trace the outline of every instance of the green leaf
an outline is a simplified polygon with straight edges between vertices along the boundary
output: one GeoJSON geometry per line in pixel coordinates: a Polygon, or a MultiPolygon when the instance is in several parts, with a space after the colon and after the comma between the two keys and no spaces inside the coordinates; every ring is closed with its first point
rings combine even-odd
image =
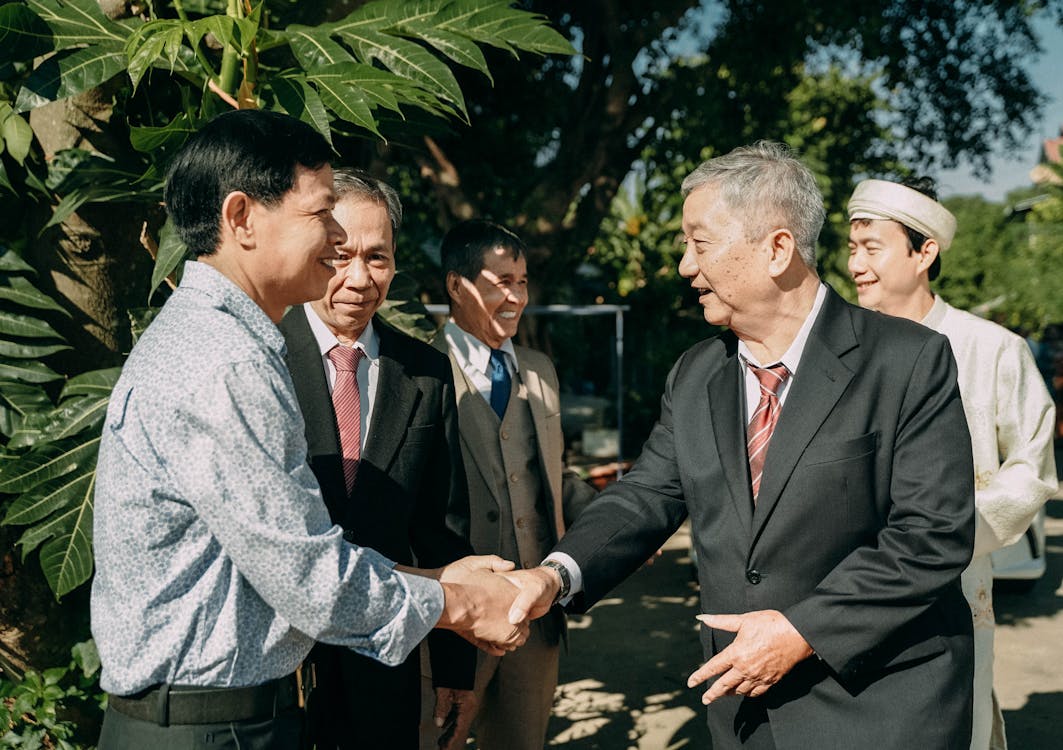
{"type": "Polygon", "coordinates": [[[0,299],[6,299],[26,307],[38,309],[54,310],[63,313],[69,317],[69,313],[51,297],[40,291],[28,280],[20,276],[0,276],[0,299]]]}
{"type": "Polygon", "coordinates": [[[11,504],[3,520],[2,525],[28,525],[35,524],[58,510],[68,507],[71,494],[76,494],[84,489],[84,483],[92,481],[92,474],[72,472],[41,483],[16,498],[11,504]]]}
{"type": "Polygon", "coordinates": [[[51,30],[37,14],[21,3],[10,2],[0,7],[0,63],[29,61],[54,49],[51,30]]]}
{"type": "Polygon", "coordinates": [[[340,63],[310,70],[307,75],[314,79],[329,80],[347,87],[354,87],[373,106],[381,106],[401,113],[398,99],[401,97],[405,103],[415,103],[415,99],[418,95],[425,96],[434,101],[439,101],[415,83],[395,76],[395,75],[362,63],[340,63]]]}
{"type": "Polygon", "coordinates": [[[63,512],[54,514],[44,522],[30,528],[19,538],[23,558],[42,542],[46,542],[40,552],[40,563],[46,578],[57,598],[71,591],[90,577],[93,563],[92,552],[93,492],[95,480],[95,463],[83,476],[87,479],[72,486],[69,491],[69,508],[63,512]]]}
{"type": "Polygon", "coordinates": [[[35,273],[35,269],[24,261],[18,254],[13,251],[8,249],[0,253],[0,272],[26,272],[35,273]]]}
{"type": "Polygon", "coordinates": [[[574,55],[578,53],[565,38],[546,23],[546,19],[541,15],[511,8],[508,0],[458,0],[441,11],[435,21],[437,27],[514,53],[516,48],[544,54],[574,55]]]}
{"type": "Polygon", "coordinates": [[[0,335],[6,335],[33,338],[63,339],[47,322],[36,318],[0,310],[0,335]]]}
{"type": "Polygon", "coordinates": [[[59,443],[49,443],[38,446],[28,453],[13,461],[0,464],[0,492],[11,494],[24,492],[41,483],[69,473],[86,466],[93,466],[101,437],[97,435],[88,441],[76,438],[59,443]]]}
{"type": "Polygon", "coordinates": [[[286,113],[308,123],[324,136],[332,145],[332,134],[327,111],[319,95],[302,76],[275,77],[271,82],[271,87],[277,101],[286,113]]]}
{"type": "Polygon", "coordinates": [[[488,65],[480,48],[472,41],[462,36],[439,28],[431,23],[417,23],[403,24],[402,30],[412,32],[420,39],[429,44],[457,63],[482,72],[493,84],[493,79],[489,71],[488,65]]]}
{"type": "Polygon", "coordinates": [[[285,34],[294,55],[302,68],[307,70],[337,63],[354,63],[355,61],[351,54],[338,43],[331,39],[327,31],[322,31],[313,27],[294,25],[285,30],[285,34]]]}
{"type": "Polygon", "coordinates": [[[333,32],[353,48],[356,56],[364,62],[378,61],[388,69],[401,77],[418,82],[434,94],[451,103],[467,118],[462,92],[451,70],[443,63],[426,50],[415,43],[393,36],[373,31],[364,30],[357,26],[348,26],[340,23],[333,32]]]}
{"type": "Polygon", "coordinates": [[[323,103],[341,119],[363,128],[382,138],[364,95],[356,89],[345,84],[340,74],[326,73],[308,74],[308,79],[315,84],[323,103]]]}
{"type": "Polygon", "coordinates": [[[219,44],[226,46],[232,43],[234,35],[238,33],[235,20],[223,14],[210,16],[196,20],[187,25],[185,29],[191,47],[195,48],[208,33],[213,36],[219,44]]]}
{"type": "Polygon", "coordinates": [[[108,398],[121,373],[121,367],[115,367],[91,371],[74,377],[66,383],[60,396],[61,400],[77,396],[91,396],[101,398],[108,398]]]}
{"type": "Polygon", "coordinates": [[[168,276],[172,274],[186,259],[191,257],[187,248],[180,238],[170,219],[168,219],[160,231],[158,247],[158,254],[155,260],[149,292],[149,299],[168,276]]]}
{"type": "Polygon", "coordinates": [[[61,3],[56,0],[27,0],[27,5],[38,14],[51,29],[56,50],[76,45],[117,43],[124,44],[127,35],[124,28],[107,17],[100,9],[98,0],[65,0],[61,3]]]}
{"type": "Polygon", "coordinates": [[[7,151],[19,164],[23,164],[30,150],[34,135],[29,123],[11,109],[9,104],[5,102],[0,107],[0,111],[4,110],[2,122],[0,129],[7,151]]]}
{"type": "Polygon", "coordinates": [[[150,153],[160,150],[179,148],[196,130],[191,118],[186,113],[181,113],[165,126],[155,127],[131,127],[130,132],[130,141],[134,148],[141,152],[150,153]]]}
{"type": "Polygon", "coordinates": [[[91,678],[101,669],[101,663],[97,648],[93,638],[87,641],[81,642],[75,645],[71,650],[74,663],[81,669],[83,674],[86,679],[91,678]]]}
{"type": "Polygon", "coordinates": [[[61,224],[77,211],[84,203],[97,202],[105,202],[119,200],[144,199],[145,192],[130,186],[123,186],[102,184],[88,187],[80,187],[72,189],[62,198],[53,211],[52,216],[42,230],[61,224]]]}
{"type": "Polygon", "coordinates": [[[16,102],[16,109],[21,112],[89,90],[109,80],[126,68],[126,58],[122,44],[110,43],[62,51],[46,59],[28,78],[19,93],[16,102]]]}
{"type": "Polygon", "coordinates": [[[46,410],[52,410],[52,403],[46,392],[42,387],[15,381],[0,381],[0,398],[21,415],[25,415],[46,410]]]}
{"type": "Polygon", "coordinates": [[[131,329],[131,336],[134,344],[138,341],[141,336],[161,310],[161,307],[146,307],[142,308],[132,308],[127,310],[127,315],[130,321],[131,329]]]}
{"type": "Polygon", "coordinates": [[[162,19],[148,22],[139,28],[135,34],[130,37],[126,43],[124,51],[128,61],[128,72],[135,91],[145,72],[150,68],[160,64],[164,59],[168,61],[169,70],[173,72],[185,35],[184,23],[177,20],[162,19]]]}
{"type": "Polygon", "coordinates": [[[19,340],[12,340],[0,338],[0,357],[5,357],[17,359],[31,359],[43,357],[62,351],[72,349],[72,347],[66,344],[47,343],[42,341],[29,340],[25,339],[19,340]]]}
{"type": "Polygon", "coordinates": [[[39,414],[25,420],[21,428],[12,435],[9,444],[10,448],[17,449],[32,446],[45,439],[49,442],[54,442],[68,438],[88,429],[98,429],[106,414],[108,397],[83,397],[68,400],[52,411],[39,414]]]}
{"type": "Polygon", "coordinates": [[[14,379],[32,383],[42,383],[62,379],[63,376],[55,372],[50,368],[37,360],[19,360],[0,357],[0,378],[14,379]]]}

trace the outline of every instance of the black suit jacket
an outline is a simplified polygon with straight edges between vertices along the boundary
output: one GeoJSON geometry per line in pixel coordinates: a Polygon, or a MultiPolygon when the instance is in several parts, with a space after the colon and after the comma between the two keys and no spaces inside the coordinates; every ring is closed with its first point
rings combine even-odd
{"type": "MultiPolygon", "coordinates": [[[[338,431],[321,355],[302,306],[291,308],[279,325],[287,344],[287,360],[306,425],[309,459],[333,521],[344,528],[347,541],[374,549],[399,564],[436,568],[472,553],[468,538],[468,498],[461,453],[451,370],[448,358],[429,346],[391,328],[377,317],[372,321],[380,342],[380,369],[372,419],[353,490],[348,496],[341,467],[338,431]]],[[[451,632],[435,630],[427,637],[436,686],[471,689],[475,667],[475,647],[451,632]]]]}
{"type": "MultiPolygon", "coordinates": [[[[777,748],[855,748],[871,742],[882,748],[967,748],[970,740],[973,652],[971,615],[958,581],[972,554],[974,529],[973,472],[969,435],[956,381],[956,367],[946,338],[916,324],[853,307],[830,290],[808,340],[769,447],[758,503],[753,507],[745,445],[745,414],[736,336],[729,332],[696,345],[679,359],[668,378],[660,418],[631,472],[600,495],[556,546],[579,563],[585,588],[579,606],[590,606],[637,567],[689,516],[698,556],[702,611],[721,614],[780,609],[816,651],[760,699],[724,698],[708,706],[715,749],[738,747],[768,724],[777,748]]],[[[733,633],[701,628],[705,657],[711,657],[733,641],[733,633]]]]}

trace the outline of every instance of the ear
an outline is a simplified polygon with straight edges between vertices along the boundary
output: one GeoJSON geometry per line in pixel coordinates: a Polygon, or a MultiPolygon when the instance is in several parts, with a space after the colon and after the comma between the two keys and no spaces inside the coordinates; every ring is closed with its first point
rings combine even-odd
{"type": "Polygon", "coordinates": [[[934,261],[938,256],[940,249],[938,242],[932,238],[928,238],[924,242],[920,249],[918,250],[919,260],[917,267],[919,273],[927,272],[934,261]]]}
{"type": "Polygon", "coordinates": [[[245,193],[240,191],[233,191],[227,195],[223,202],[221,213],[221,226],[223,238],[227,235],[231,237],[242,247],[248,248],[255,244],[254,229],[254,209],[257,203],[245,193]]]}
{"type": "Polygon", "coordinates": [[[772,278],[776,278],[785,273],[798,253],[796,246],[796,241],[791,231],[785,228],[773,230],[766,238],[769,254],[768,272],[772,278]]]}
{"type": "Polygon", "coordinates": [[[452,301],[458,301],[460,293],[463,287],[461,275],[454,271],[449,271],[446,277],[445,284],[448,295],[452,301]]]}

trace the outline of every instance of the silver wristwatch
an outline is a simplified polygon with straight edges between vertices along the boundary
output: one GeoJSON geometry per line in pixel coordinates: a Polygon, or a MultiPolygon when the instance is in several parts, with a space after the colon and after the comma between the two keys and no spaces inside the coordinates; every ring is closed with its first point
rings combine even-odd
{"type": "Polygon", "coordinates": [[[544,560],[539,567],[545,567],[557,571],[561,584],[558,593],[554,598],[553,605],[569,596],[571,589],[571,578],[568,569],[562,564],[555,560],[544,560]]]}

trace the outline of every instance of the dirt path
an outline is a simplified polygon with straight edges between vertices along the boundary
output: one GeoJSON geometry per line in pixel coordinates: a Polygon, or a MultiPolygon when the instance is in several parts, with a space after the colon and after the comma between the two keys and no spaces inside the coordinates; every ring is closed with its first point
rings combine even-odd
{"type": "MultiPolygon", "coordinates": [[[[587,616],[571,619],[570,652],[562,657],[559,700],[550,724],[549,746],[580,750],[704,750],[711,747],[699,700],[700,692],[685,688],[686,677],[701,661],[694,615],[698,613],[696,587],[691,576],[688,535],[683,530],[670,540],[660,561],[636,573],[587,616]]],[[[1005,590],[997,592],[997,690],[1005,713],[1011,750],[1059,750],[1063,744],[1063,499],[1049,503],[1047,530],[1048,573],[1030,592],[1021,594],[1005,590]]]]}

